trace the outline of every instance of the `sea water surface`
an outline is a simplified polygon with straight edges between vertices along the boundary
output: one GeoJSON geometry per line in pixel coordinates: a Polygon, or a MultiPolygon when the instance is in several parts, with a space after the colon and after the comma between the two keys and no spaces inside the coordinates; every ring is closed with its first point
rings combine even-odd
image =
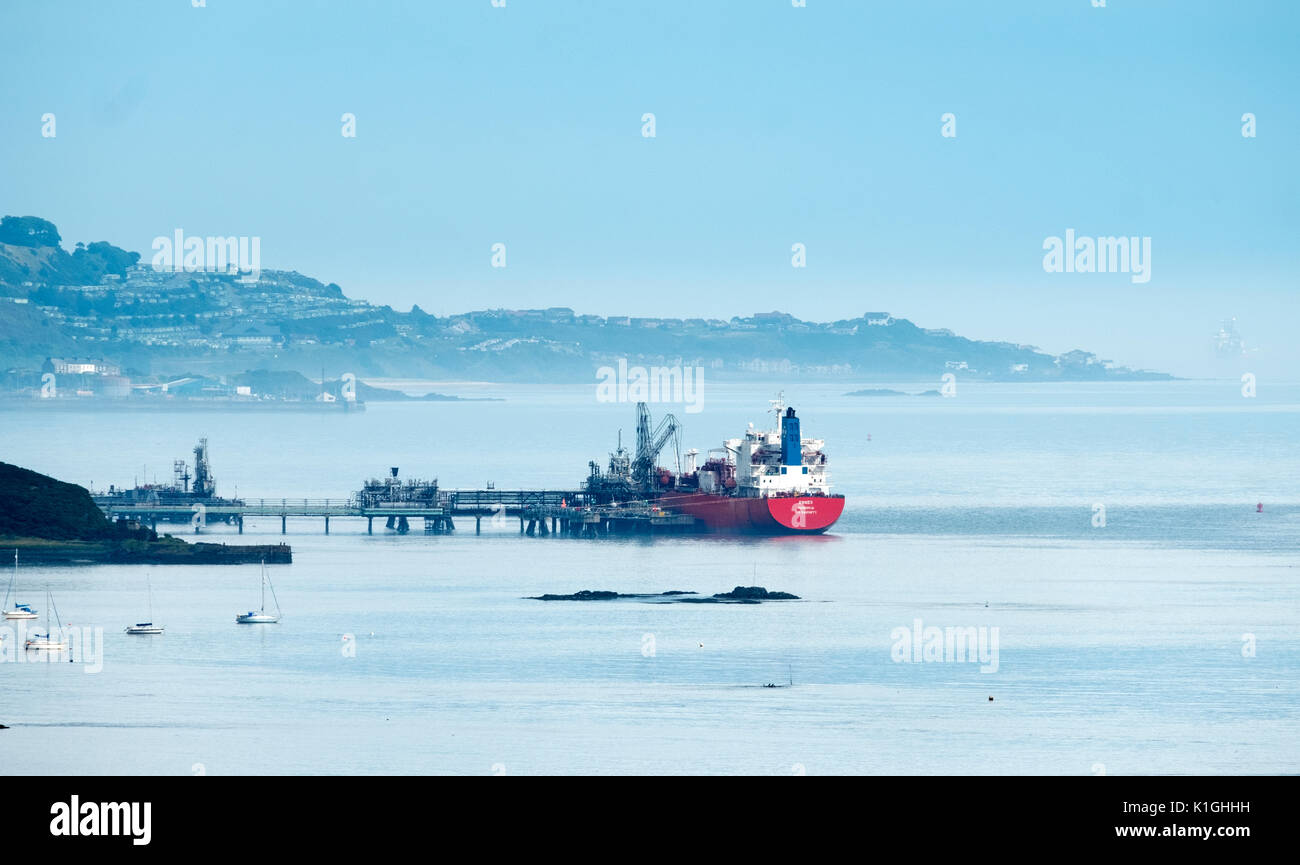
{"type": "MultiPolygon", "coordinates": [[[[836,490],[849,498],[844,518],[822,538],[525,538],[515,523],[461,522],[454,536],[365,532],[365,520],[291,520],[282,539],[278,518],[208,528],[203,540],[293,544],[294,564],[269,568],[285,618],[278,626],[236,626],[233,614],[258,604],[258,567],[22,566],[16,589],[42,611],[47,586],[66,625],[103,629],[102,658],[41,662],[0,650],[0,761],[10,774],[535,773],[1292,773],[1300,770],[1300,384],[1263,384],[1251,399],[1232,381],[1049,385],[961,384],[955,398],[844,396],[861,386],[923,391],[932,385],[847,381],[784,385],[808,436],[824,437],[836,490]],[[997,663],[899,660],[895,643],[920,620],[920,627],[997,629],[997,663]],[[526,596],[582,590],[718,592],[753,583],[803,598],[755,605],[533,601],[526,596]],[[164,637],[132,637],[121,629],[148,616],[147,583],[164,637]]],[[[495,402],[370,404],[363,414],[203,410],[169,412],[0,410],[0,459],[95,488],[170,477],[171,464],[207,436],[220,494],[244,497],[343,497],[390,467],[452,487],[572,487],[636,428],[633,405],[597,403],[593,386],[437,386],[495,402]]],[[[684,423],[683,446],[705,451],[772,418],[763,414],[779,386],[707,382],[699,412],[662,404],[684,423]]]]}

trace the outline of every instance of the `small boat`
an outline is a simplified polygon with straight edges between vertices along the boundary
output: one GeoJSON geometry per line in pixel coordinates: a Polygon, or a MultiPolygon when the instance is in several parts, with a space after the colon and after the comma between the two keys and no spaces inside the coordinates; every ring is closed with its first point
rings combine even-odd
{"type": "Polygon", "coordinates": [[[15,601],[13,607],[9,607],[9,598],[12,593],[18,570],[18,549],[14,548],[14,569],[6,593],[3,608],[3,617],[7,620],[29,620],[38,618],[37,612],[27,604],[20,603],[15,601]]]}
{"type": "MultiPolygon", "coordinates": [[[[152,621],[137,623],[125,628],[126,633],[140,635],[159,635],[164,633],[164,626],[153,625],[152,621]]],[[[153,618],[152,603],[151,583],[147,580],[150,620],[153,618]]]]}
{"type": "Polygon", "coordinates": [[[54,606],[51,593],[47,590],[46,634],[33,633],[25,644],[25,649],[31,651],[64,651],[68,649],[68,645],[62,634],[63,628],[56,609],[54,606]],[[59,626],[59,632],[57,637],[49,627],[49,609],[53,609],[59,626]]]}
{"type": "Polygon", "coordinates": [[[268,613],[265,608],[265,600],[266,590],[270,580],[265,567],[265,560],[262,561],[261,581],[262,595],[261,608],[256,611],[250,611],[236,615],[236,622],[243,624],[271,624],[279,622],[281,615],[278,600],[275,595],[273,585],[271,585],[271,592],[275,607],[275,613],[268,613]]]}

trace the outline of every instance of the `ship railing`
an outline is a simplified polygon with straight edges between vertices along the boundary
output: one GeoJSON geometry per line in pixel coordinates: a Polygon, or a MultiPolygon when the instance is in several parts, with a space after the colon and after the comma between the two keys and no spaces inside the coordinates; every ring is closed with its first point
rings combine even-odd
{"type": "MultiPolygon", "coordinates": [[[[780,475],[782,467],[789,468],[801,468],[798,466],[763,466],[761,470],[756,468],[753,473],[765,476],[780,475]]],[[[807,469],[807,475],[824,475],[828,472],[823,465],[815,465],[803,464],[802,468],[807,469]]],[[[795,474],[801,474],[798,472],[792,472],[795,474]]]]}
{"type": "Polygon", "coordinates": [[[345,507],[353,504],[353,500],[349,498],[280,498],[274,499],[261,498],[257,499],[244,499],[245,503],[250,506],[263,507],[310,507],[314,506],[333,507],[345,507]]]}
{"type": "Polygon", "coordinates": [[[382,510],[387,509],[400,510],[423,509],[439,509],[442,507],[436,502],[421,500],[410,500],[408,501],[379,501],[366,504],[363,507],[370,509],[382,510]]]}

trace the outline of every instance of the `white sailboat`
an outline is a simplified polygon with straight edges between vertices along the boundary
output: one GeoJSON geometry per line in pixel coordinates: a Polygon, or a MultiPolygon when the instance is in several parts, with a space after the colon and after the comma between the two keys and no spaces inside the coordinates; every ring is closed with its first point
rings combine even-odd
{"type": "Polygon", "coordinates": [[[266,562],[262,561],[261,583],[262,591],[261,609],[236,615],[236,622],[246,624],[270,624],[279,622],[281,615],[278,600],[275,595],[273,585],[271,585],[272,598],[275,604],[275,614],[266,612],[265,605],[266,590],[270,580],[265,567],[266,562]]]}
{"type": "Polygon", "coordinates": [[[26,640],[25,649],[35,651],[64,651],[68,649],[68,644],[64,639],[61,621],[58,616],[57,609],[53,603],[52,596],[47,587],[47,611],[45,620],[46,634],[34,633],[26,640]],[[56,621],[59,625],[59,632],[57,636],[49,628],[49,609],[54,609],[56,621]]]}
{"type": "Polygon", "coordinates": [[[20,603],[15,600],[13,607],[9,607],[9,598],[13,591],[18,569],[18,549],[14,548],[14,564],[13,573],[7,589],[3,609],[3,617],[7,620],[28,620],[38,618],[37,612],[27,604],[20,603]]]}
{"type": "Polygon", "coordinates": [[[125,628],[126,633],[140,635],[160,635],[164,633],[164,626],[153,625],[152,618],[153,618],[151,584],[147,576],[147,583],[149,602],[149,613],[150,621],[134,624],[125,628]]]}

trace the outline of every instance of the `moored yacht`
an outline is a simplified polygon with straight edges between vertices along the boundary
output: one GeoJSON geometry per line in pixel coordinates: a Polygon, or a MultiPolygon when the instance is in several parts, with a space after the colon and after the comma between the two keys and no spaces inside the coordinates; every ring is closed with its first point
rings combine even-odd
{"type": "Polygon", "coordinates": [[[14,548],[14,566],[10,581],[7,589],[3,606],[3,617],[8,620],[27,620],[39,618],[37,612],[27,604],[20,603],[15,600],[11,608],[8,602],[13,590],[18,570],[18,549],[14,548]]]}
{"type": "Polygon", "coordinates": [[[47,610],[45,624],[46,633],[33,633],[26,641],[24,649],[34,651],[64,651],[68,649],[68,644],[63,635],[63,628],[51,595],[47,588],[47,610]],[[49,612],[52,608],[59,626],[57,634],[49,628],[49,612]]]}
{"type": "Polygon", "coordinates": [[[270,579],[267,573],[264,560],[262,564],[261,581],[262,597],[260,610],[250,611],[236,615],[236,622],[244,624],[270,624],[279,622],[281,615],[277,599],[275,595],[273,585],[271,585],[272,598],[275,604],[275,613],[267,613],[265,606],[265,596],[270,579]]]}
{"type": "Polygon", "coordinates": [[[151,621],[153,617],[152,604],[151,582],[147,581],[147,585],[149,601],[149,611],[150,621],[127,626],[125,629],[126,633],[137,635],[159,635],[164,633],[164,627],[156,625],[151,621]]]}

